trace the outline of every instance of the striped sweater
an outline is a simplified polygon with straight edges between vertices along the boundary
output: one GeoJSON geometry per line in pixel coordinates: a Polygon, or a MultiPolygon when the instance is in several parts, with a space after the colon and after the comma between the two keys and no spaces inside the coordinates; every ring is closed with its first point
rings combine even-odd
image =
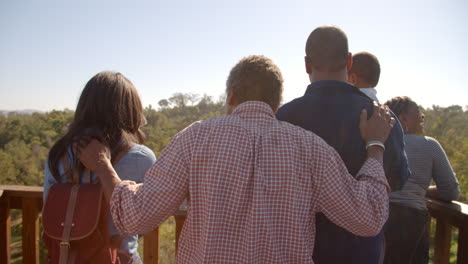
{"type": "Polygon", "coordinates": [[[448,201],[458,199],[460,191],[455,174],[449,162],[445,152],[437,140],[430,137],[419,136],[408,134],[404,136],[405,148],[407,155],[409,166],[412,173],[408,180],[400,191],[390,193],[390,201],[396,203],[402,204],[417,209],[426,209],[426,204],[425,193],[433,179],[441,198],[448,201]]]}

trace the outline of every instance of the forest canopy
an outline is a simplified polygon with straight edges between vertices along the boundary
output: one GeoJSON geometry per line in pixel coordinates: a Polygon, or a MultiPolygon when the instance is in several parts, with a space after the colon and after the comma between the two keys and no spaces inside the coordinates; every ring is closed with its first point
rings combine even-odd
{"type": "MultiPolygon", "coordinates": [[[[55,110],[45,113],[19,114],[12,112],[5,116],[0,114],[0,185],[42,185],[44,168],[49,149],[66,131],[68,124],[72,121],[74,112],[69,110],[59,111],[55,110]]],[[[172,97],[158,101],[157,109],[150,105],[144,109],[148,124],[142,128],[147,137],[146,145],[158,156],[176,133],[180,131],[193,122],[223,115],[225,113],[224,98],[215,99],[206,95],[176,93],[172,97]]],[[[468,109],[456,105],[448,107],[435,106],[426,109],[421,108],[425,115],[425,134],[438,140],[444,148],[457,175],[462,192],[461,201],[468,201],[468,109]]]]}

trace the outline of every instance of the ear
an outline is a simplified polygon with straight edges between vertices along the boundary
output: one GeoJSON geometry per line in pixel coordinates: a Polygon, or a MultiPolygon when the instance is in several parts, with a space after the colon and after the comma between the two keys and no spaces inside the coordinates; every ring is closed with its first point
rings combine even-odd
{"type": "Polygon", "coordinates": [[[352,84],[352,85],[356,86],[358,82],[358,78],[356,73],[348,73],[348,83],[352,84]]]}
{"type": "Polygon", "coordinates": [[[310,59],[306,56],[305,55],[304,59],[306,71],[306,73],[310,75],[312,72],[312,64],[311,66],[310,59]]]}
{"type": "Polygon", "coordinates": [[[350,69],[351,69],[353,61],[352,60],[352,53],[348,53],[348,58],[346,68],[348,72],[350,69]]]}
{"type": "Polygon", "coordinates": [[[233,91],[230,91],[227,96],[226,102],[229,106],[233,106],[234,107],[238,105],[239,104],[237,99],[233,91]]]}

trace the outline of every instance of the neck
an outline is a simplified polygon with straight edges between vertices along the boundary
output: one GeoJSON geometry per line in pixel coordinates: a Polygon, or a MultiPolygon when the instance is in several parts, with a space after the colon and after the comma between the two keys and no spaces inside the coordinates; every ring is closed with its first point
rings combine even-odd
{"type": "Polygon", "coordinates": [[[372,86],[368,83],[364,82],[359,82],[356,84],[354,84],[354,86],[361,89],[367,88],[371,89],[369,88],[376,88],[374,87],[370,87],[372,86]]]}
{"type": "Polygon", "coordinates": [[[310,82],[313,83],[318,81],[327,80],[332,80],[344,82],[347,82],[348,76],[347,71],[348,70],[344,69],[336,72],[321,72],[316,70],[312,71],[309,75],[310,82]]]}

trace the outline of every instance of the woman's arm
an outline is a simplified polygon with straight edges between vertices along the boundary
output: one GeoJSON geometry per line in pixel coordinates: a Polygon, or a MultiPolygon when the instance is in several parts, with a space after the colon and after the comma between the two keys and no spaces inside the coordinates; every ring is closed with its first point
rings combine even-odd
{"type": "Polygon", "coordinates": [[[442,147],[437,140],[429,137],[425,137],[428,141],[432,155],[433,163],[432,172],[432,176],[437,186],[430,186],[426,194],[428,197],[441,200],[448,201],[455,200],[459,198],[460,191],[457,179],[446,154],[442,147]]]}

